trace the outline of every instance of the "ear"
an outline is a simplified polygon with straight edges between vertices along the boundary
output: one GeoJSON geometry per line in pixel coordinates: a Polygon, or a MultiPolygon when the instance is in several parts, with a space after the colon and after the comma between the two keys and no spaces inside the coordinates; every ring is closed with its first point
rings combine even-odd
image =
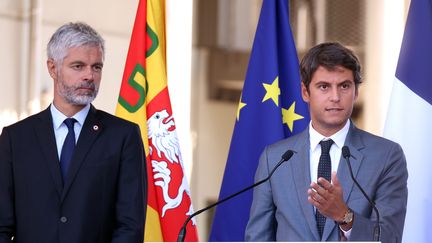
{"type": "Polygon", "coordinates": [[[358,91],[359,87],[357,85],[355,88],[355,94],[354,101],[356,101],[358,97],[358,91]]]}
{"type": "Polygon", "coordinates": [[[309,91],[308,91],[306,86],[305,86],[303,82],[301,82],[301,92],[303,100],[307,103],[309,103],[310,97],[309,91]]]}
{"type": "Polygon", "coordinates": [[[47,61],[47,65],[48,71],[52,79],[57,80],[57,76],[58,70],[57,70],[58,68],[56,64],[53,59],[49,58],[47,61]]]}

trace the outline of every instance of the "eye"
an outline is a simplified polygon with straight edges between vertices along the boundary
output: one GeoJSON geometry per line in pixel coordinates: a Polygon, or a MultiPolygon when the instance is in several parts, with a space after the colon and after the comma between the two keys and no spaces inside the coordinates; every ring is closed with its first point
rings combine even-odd
{"type": "Polygon", "coordinates": [[[329,88],[329,85],[325,84],[321,84],[317,87],[321,90],[325,90],[329,88]]]}
{"type": "Polygon", "coordinates": [[[93,70],[96,72],[101,72],[103,67],[102,65],[95,65],[94,67],[93,65],[93,70]]]}
{"type": "Polygon", "coordinates": [[[72,64],[72,69],[77,70],[81,70],[83,67],[83,65],[81,64],[74,64],[73,66],[72,64]]]}
{"type": "Polygon", "coordinates": [[[350,83],[345,83],[341,85],[341,88],[344,89],[348,89],[352,86],[351,85],[350,83]]]}

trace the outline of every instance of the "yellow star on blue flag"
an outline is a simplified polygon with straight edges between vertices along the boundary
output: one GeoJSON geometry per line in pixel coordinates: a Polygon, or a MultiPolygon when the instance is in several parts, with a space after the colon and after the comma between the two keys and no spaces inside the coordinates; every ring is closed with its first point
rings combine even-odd
{"type": "Polygon", "coordinates": [[[272,83],[273,84],[269,84],[263,83],[263,85],[266,91],[266,93],[262,101],[263,102],[271,98],[277,107],[279,104],[279,99],[280,91],[278,77],[276,77],[272,83]]]}
{"type": "Polygon", "coordinates": [[[241,109],[247,105],[247,104],[242,102],[242,97],[240,97],[240,100],[237,111],[237,115],[236,118],[237,116],[237,121],[239,121],[240,117],[240,113],[241,109]]]}
{"type": "Polygon", "coordinates": [[[293,104],[287,109],[282,108],[283,122],[285,124],[289,127],[290,131],[292,132],[294,128],[294,121],[296,121],[304,118],[304,117],[296,113],[295,112],[295,103],[297,102],[293,102],[293,104]]]}

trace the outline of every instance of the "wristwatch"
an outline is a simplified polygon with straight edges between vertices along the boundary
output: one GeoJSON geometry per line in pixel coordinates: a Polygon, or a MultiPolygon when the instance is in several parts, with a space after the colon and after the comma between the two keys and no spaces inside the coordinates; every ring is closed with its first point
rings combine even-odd
{"type": "Polygon", "coordinates": [[[351,223],[353,221],[353,217],[354,215],[351,209],[349,207],[348,210],[346,212],[343,217],[342,222],[339,222],[339,225],[345,225],[351,223]]]}

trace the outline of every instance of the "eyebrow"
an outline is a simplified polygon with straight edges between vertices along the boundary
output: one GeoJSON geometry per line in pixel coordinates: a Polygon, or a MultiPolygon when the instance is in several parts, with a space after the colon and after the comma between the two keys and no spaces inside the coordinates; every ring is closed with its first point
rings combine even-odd
{"type": "MultiPolygon", "coordinates": [[[[346,80],[336,83],[339,84],[343,84],[348,82],[349,83],[354,83],[354,81],[349,79],[346,79],[346,80]]],[[[316,84],[330,84],[331,82],[324,80],[319,80],[321,81],[317,81],[316,84]]]]}
{"type": "Polygon", "coordinates": [[[70,63],[70,65],[77,64],[86,64],[82,61],[76,60],[78,61],[74,61],[70,63]]]}
{"type": "Polygon", "coordinates": [[[349,83],[356,83],[352,80],[348,79],[343,81],[339,84],[343,84],[348,82],[349,83]]]}
{"type": "MultiPolygon", "coordinates": [[[[74,61],[69,64],[70,65],[78,64],[82,64],[86,65],[88,64],[82,61],[78,60],[76,61],[74,61]]],[[[97,66],[95,65],[103,66],[103,62],[97,62],[89,65],[92,66],[97,66]]]]}

